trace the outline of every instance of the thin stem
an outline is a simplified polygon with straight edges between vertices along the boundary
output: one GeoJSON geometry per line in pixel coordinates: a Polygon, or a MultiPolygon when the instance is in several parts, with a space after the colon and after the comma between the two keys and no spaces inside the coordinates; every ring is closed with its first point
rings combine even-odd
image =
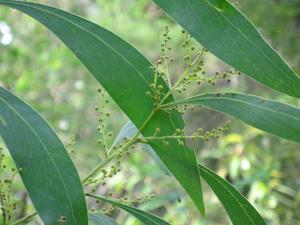
{"type": "Polygon", "coordinates": [[[191,139],[200,138],[204,138],[204,136],[198,135],[187,136],[177,135],[173,136],[169,135],[171,136],[164,136],[158,137],[154,136],[150,137],[145,137],[140,141],[144,142],[143,141],[153,140],[157,140],[172,139],[191,139]]]}
{"type": "Polygon", "coordinates": [[[85,193],[85,196],[99,200],[108,199],[106,197],[102,196],[89,193],[85,193]]]}
{"type": "Polygon", "coordinates": [[[111,155],[104,161],[102,162],[91,171],[82,181],[82,183],[85,183],[92,177],[100,170],[111,161],[114,159],[118,152],[119,152],[126,149],[131,146],[131,145],[135,143],[136,140],[144,128],[153,116],[155,112],[153,110],[151,113],[145,121],[141,127],[138,131],[133,138],[132,138],[125,144],[119,149],[111,155]]]}
{"type": "Polygon", "coordinates": [[[10,224],[11,225],[17,225],[22,223],[32,218],[37,215],[37,212],[35,212],[22,218],[10,224]]]}
{"type": "MultiPolygon", "coordinates": [[[[98,165],[84,178],[83,177],[82,183],[84,184],[100,170],[106,165],[114,159],[117,154],[118,151],[121,151],[126,149],[136,142],[136,140],[140,134],[147,124],[151,119],[155,113],[155,110],[153,110],[145,121],[140,128],[133,138],[132,138],[117,151],[115,152],[104,161],[102,162],[98,165]]],[[[9,225],[17,225],[23,222],[24,221],[29,219],[37,215],[37,211],[32,214],[27,216],[20,219],[9,225]]]]}
{"type": "Polygon", "coordinates": [[[110,156],[112,151],[113,151],[114,148],[117,143],[113,143],[109,149],[107,151],[107,156],[110,156]]]}
{"type": "Polygon", "coordinates": [[[2,219],[4,224],[2,225],[6,225],[7,220],[6,217],[7,219],[6,214],[5,203],[3,198],[4,194],[3,192],[2,194],[2,187],[3,189],[2,182],[1,180],[0,182],[0,203],[1,209],[0,209],[2,213],[2,219]]]}
{"type": "Polygon", "coordinates": [[[105,150],[105,152],[108,152],[109,150],[107,146],[108,146],[106,140],[105,131],[105,127],[103,126],[102,132],[103,130],[102,135],[102,137],[105,150]]]}
{"type": "Polygon", "coordinates": [[[160,107],[160,109],[165,108],[172,106],[184,104],[192,104],[188,102],[186,102],[183,100],[185,99],[171,102],[165,104],[161,104],[160,107]]]}
{"type": "Polygon", "coordinates": [[[107,158],[102,162],[95,167],[92,171],[87,174],[89,175],[85,175],[87,176],[83,178],[81,182],[83,183],[81,184],[84,184],[91,178],[100,170],[115,158],[115,154],[113,154],[107,158]]]}
{"type": "Polygon", "coordinates": [[[177,81],[174,85],[174,86],[169,89],[169,90],[163,98],[159,104],[156,109],[157,109],[157,110],[161,108],[161,106],[165,101],[176,89],[181,83],[184,79],[189,73],[191,67],[197,63],[200,57],[200,55],[197,55],[197,56],[191,64],[189,68],[188,66],[185,71],[184,71],[182,75],[177,81]]]}
{"type": "MultiPolygon", "coordinates": [[[[4,224],[2,225],[5,225],[7,221],[6,211],[5,206],[4,196],[5,196],[3,192],[4,192],[4,185],[1,179],[0,180],[0,212],[2,212],[2,220],[4,224]]],[[[2,148],[0,148],[0,155],[1,153],[0,158],[1,156],[0,161],[0,174],[2,177],[3,169],[3,165],[2,167],[3,159],[1,155],[2,155],[2,148]]]]}
{"type": "MultiPolygon", "coordinates": [[[[194,60],[191,65],[191,66],[186,69],[180,78],[174,85],[172,88],[171,86],[169,77],[168,80],[170,88],[166,95],[163,98],[158,105],[150,114],[139,129],[138,131],[133,138],[132,138],[117,151],[113,153],[106,159],[95,167],[90,173],[88,173],[86,177],[82,179],[82,183],[84,184],[100,170],[115,158],[118,152],[128,148],[129,147],[136,142],[136,141],[140,134],[147,125],[154,115],[161,107],[167,105],[167,104],[162,105],[165,101],[173,92],[180,84],[188,74],[191,67],[199,60],[200,56],[198,55],[194,60]]],[[[17,225],[37,215],[37,211],[21,219],[17,221],[9,225],[17,225]]],[[[172,138],[179,138],[179,135],[178,137],[174,136],[167,136],[163,137],[154,137],[157,139],[163,139],[167,137],[172,138]]],[[[86,194],[87,196],[94,197],[89,194],[86,194]]],[[[147,139],[150,140],[151,136],[147,139]]],[[[180,138],[185,138],[181,136],[180,136],[180,138]]]]}
{"type": "MultiPolygon", "coordinates": [[[[114,159],[115,155],[114,153],[113,155],[112,155],[104,161],[102,162],[97,166],[82,180],[82,184],[84,184],[92,177],[101,169],[106,165],[112,160],[114,159]]],[[[16,221],[9,225],[17,225],[30,219],[37,215],[37,212],[35,212],[31,214],[22,218],[21,219],[16,221]]]]}
{"type": "Polygon", "coordinates": [[[168,84],[170,90],[172,87],[171,80],[169,72],[168,63],[166,58],[164,61],[165,66],[165,70],[168,84]]]}

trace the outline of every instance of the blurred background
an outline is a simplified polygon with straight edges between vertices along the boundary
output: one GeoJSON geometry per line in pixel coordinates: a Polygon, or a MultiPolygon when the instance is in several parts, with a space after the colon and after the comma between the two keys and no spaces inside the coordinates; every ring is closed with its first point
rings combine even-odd
{"type": "MultiPolygon", "coordinates": [[[[74,56],[57,38],[31,18],[15,11],[1,6],[0,11],[0,85],[9,89],[28,103],[44,116],[54,128],[68,148],[81,176],[85,174],[101,161],[104,155],[104,147],[98,143],[99,135],[97,131],[98,115],[94,108],[102,106],[108,96],[103,96],[98,93],[99,86],[96,81],[74,56]]],[[[270,225],[300,225],[300,152],[299,145],[267,134],[246,125],[232,118],[232,127],[219,138],[206,143],[198,142],[193,144],[200,161],[235,185],[255,206],[270,225]]],[[[124,198],[135,199],[154,194],[154,199],[137,205],[141,208],[156,214],[176,225],[227,225],[231,224],[218,200],[204,183],[207,218],[201,218],[191,201],[173,179],[165,174],[144,149],[137,148],[121,165],[121,172],[106,181],[105,185],[95,185],[97,193],[104,195],[112,192],[112,198],[124,198]]],[[[176,62],[170,70],[175,81],[184,66],[184,51],[181,46],[182,38],[181,28],[164,15],[150,0],[41,0],[36,2],[49,4],[80,15],[116,33],[136,47],[154,63],[160,55],[160,46],[165,25],[169,26],[171,33],[172,56],[176,62]]],[[[240,0],[234,2],[239,9],[250,18],[267,40],[283,57],[296,72],[300,75],[300,0],[240,0]]],[[[191,88],[184,95],[190,95],[204,91],[231,90],[272,98],[300,106],[300,101],[270,90],[244,76],[234,78],[230,82],[220,82],[214,87],[207,85],[197,89],[191,88]]],[[[185,113],[187,133],[196,130],[200,127],[207,129],[215,128],[230,118],[203,108],[192,113],[185,113]]],[[[108,145],[112,144],[119,131],[128,120],[113,102],[104,109],[111,114],[105,121],[106,130],[112,132],[113,136],[107,138],[108,145]]],[[[19,178],[14,183],[14,198],[17,202],[17,208],[12,219],[20,218],[34,210],[19,178]]],[[[205,57],[205,63],[208,73],[227,70],[227,66],[208,53],[205,57]]],[[[109,215],[123,225],[136,225],[141,224],[126,213],[116,210],[109,215]]],[[[89,200],[90,209],[98,210],[100,206],[89,200]]],[[[8,155],[5,163],[14,166],[8,155]]],[[[26,224],[39,224],[38,219],[26,224]]]]}

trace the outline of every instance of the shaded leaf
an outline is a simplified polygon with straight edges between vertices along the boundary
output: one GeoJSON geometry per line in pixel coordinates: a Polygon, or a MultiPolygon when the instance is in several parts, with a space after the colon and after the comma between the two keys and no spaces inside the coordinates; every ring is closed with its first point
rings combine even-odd
{"type": "Polygon", "coordinates": [[[224,94],[204,94],[176,102],[179,104],[192,104],[205,106],[217,111],[225,113],[231,116],[233,116],[254,127],[278,136],[290,140],[297,142],[300,142],[300,109],[290,105],[285,104],[272,100],[268,100],[255,96],[236,93],[228,93],[224,94]]]}
{"type": "Polygon", "coordinates": [[[121,143],[126,137],[128,139],[134,137],[138,130],[134,124],[130,121],[128,121],[121,129],[114,141],[113,146],[114,146],[121,143]]]}
{"type": "Polygon", "coordinates": [[[167,0],[152,0],[194,37],[199,42],[216,56],[233,67],[265,85],[273,89],[295,97],[300,97],[300,78],[295,73],[269,45],[261,36],[252,24],[246,17],[226,0],[172,0],[172,4],[167,0]]]}
{"type": "Polygon", "coordinates": [[[118,223],[111,218],[107,216],[100,214],[90,214],[89,217],[90,225],[118,225],[118,223]]]}
{"type": "Polygon", "coordinates": [[[265,221],[259,214],[253,206],[248,202],[246,198],[241,195],[232,185],[212,171],[208,169],[201,165],[199,165],[200,171],[203,178],[208,184],[214,192],[224,207],[232,221],[233,225],[266,225],[265,221]]]}
{"type": "Polygon", "coordinates": [[[85,194],[88,196],[101,200],[116,206],[126,211],[138,219],[146,225],[171,225],[158,217],[154,215],[141,210],[115,201],[104,198],[103,197],[91,194],[85,194]]]}
{"type": "MultiPolygon", "coordinates": [[[[118,144],[125,138],[131,138],[139,131],[131,121],[128,121],[122,128],[116,138],[113,145],[117,145],[118,144]]],[[[171,175],[167,168],[158,156],[155,151],[150,145],[146,144],[139,144],[143,147],[142,148],[146,150],[157,165],[166,175],[171,175]]]]}
{"type": "MultiPolygon", "coordinates": [[[[264,220],[256,210],[248,201],[248,200],[239,193],[232,185],[212,171],[202,165],[199,165],[201,177],[205,180],[215,193],[224,207],[231,219],[233,225],[266,225],[264,220]]],[[[148,147],[151,148],[151,146],[148,147]]]]}
{"type": "Polygon", "coordinates": [[[56,225],[60,219],[64,218],[68,224],[81,225],[87,225],[87,209],[81,183],[76,170],[67,152],[55,133],[42,117],[29,106],[7,91],[0,87],[0,113],[2,120],[0,124],[0,133],[18,168],[22,168],[20,175],[33,203],[45,225],[56,225]]]}
{"type": "MultiPolygon", "coordinates": [[[[33,17],[43,24],[59,37],[74,53],[86,67],[102,85],[119,106],[135,125],[139,128],[144,124],[145,120],[148,121],[147,126],[143,127],[142,134],[145,136],[152,136],[156,128],[160,127],[162,136],[173,134],[177,128],[182,129],[184,125],[182,117],[179,113],[168,114],[164,112],[153,112],[153,102],[151,98],[146,96],[146,91],[151,91],[150,86],[153,77],[150,69],[151,63],[133,47],[117,36],[101,27],[82,18],[58,9],[44,5],[34,3],[17,1],[12,0],[8,1],[0,0],[0,4],[8,6],[19,10],[33,17]]],[[[163,145],[161,141],[151,141],[151,145],[161,159],[170,171],[184,188],[193,200],[200,212],[204,213],[204,208],[201,185],[200,176],[195,153],[185,146],[180,146],[175,140],[171,140],[168,146],[163,145]]],[[[168,92],[167,87],[163,80],[159,78],[158,83],[165,88],[161,91],[168,92]]],[[[170,97],[168,101],[173,100],[170,97]]]]}

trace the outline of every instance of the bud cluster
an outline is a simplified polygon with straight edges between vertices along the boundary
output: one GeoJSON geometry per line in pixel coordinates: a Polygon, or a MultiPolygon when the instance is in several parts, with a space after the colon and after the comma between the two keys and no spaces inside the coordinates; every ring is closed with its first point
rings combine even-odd
{"type": "Polygon", "coordinates": [[[12,188],[13,182],[18,173],[22,170],[20,169],[10,168],[6,165],[4,161],[5,161],[4,149],[0,146],[0,214],[2,218],[3,225],[7,225],[10,221],[14,212],[16,209],[16,203],[12,198],[12,192],[13,192],[12,188]]]}
{"type": "Polygon", "coordinates": [[[152,98],[154,103],[154,107],[157,108],[166,99],[166,95],[176,92],[180,94],[185,92],[190,89],[194,85],[198,86],[207,84],[208,85],[215,86],[219,80],[226,80],[227,82],[231,82],[231,77],[240,75],[241,73],[236,70],[229,70],[221,72],[216,72],[213,74],[207,73],[204,61],[208,50],[204,48],[195,45],[192,38],[190,34],[184,30],[182,31],[183,37],[183,41],[181,45],[185,51],[185,55],[183,59],[185,66],[184,72],[180,75],[178,80],[172,86],[171,77],[169,73],[169,69],[170,63],[174,62],[174,58],[170,58],[169,54],[171,49],[169,42],[171,38],[168,26],[166,28],[165,32],[163,35],[164,39],[161,45],[161,51],[162,53],[155,65],[150,67],[153,73],[153,81],[150,85],[150,91],[146,91],[146,95],[152,98]],[[168,85],[170,90],[168,93],[164,93],[164,88],[163,84],[159,83],[159,78],[163,78],[168,85]]]}
{"type": "Polygon", "coordinates": [[[111,115],[108,109],[108,106],[110,102],[110,100],[106,92],[102,89],[98,89],[98,93],[101,95],[101,99],[102,101],[100,105],[101,106],[96,107],[95,109],[98,113],[99,114],[97,130],[99,134],[98,144],[105,149],[105,153],[108,154],[109,150],[108,142],[111,140],[113,136],[113,132],[109,130],[107,130],[107,124],[106,122],[107,120],[110,116],[111,115]]]}
{"type": "MultiPolygon", "coordinates": [[[[154,194],[150,194],[144,196],[130,199],[130,198],[125,196],[121,198],[117,199],[112,200],[115,201],[116,201],[124,204],[130,206],[135,206],[143,204],[152,200],[155,196],[154,194]]],[[[94,209],[96,208],[91,208],[90,210],[92,213],[99,212],[103,214],[110,215],[113,213],[116,208],[116,206],[112,205],[104,207],[103,206],[98,210],[94,209]]],[[[114,195],[112,193],[108,193],[106,197],[108,199],[112,199],[110,198],[114,195]]],[[[96,203],[100,205],[101,203],[101,201],[100,200],[96,200],[96,203]]]]}
{"type": "Polygon", "coordinates": [[[76,140],[76,139],[75,135],[70,135],[69,138],[69,142],[67,143],[67,147],[66,145],[69,154],[73,154],[75,150],[76,140]]]}
{"type": "MultiPolygon", "coordinates": [[[[144,137],[139,140],[142,143],[147,143],[152,140],[161,140],[164,145],[170,145],[169,140],[173,140],[175,139],[177,140],[179,145],[185,145],[184,141],[189,139],[193,141],[200,140],[202,140],[206,142],[210,141],[211,138],[219,138],[222,133],[229,129],[230,125],[231,125],[231,121],[227,121],[227,122],[220,126],[214,129],[206,131],[205,132],[203,128],[198,128],[196,132],[195,132],[191,135],[185,135],[184,129],[176,129],[176,130],[173,135],[165,136],[157,136],[157,131],[154,136],[144,137]]],[[[156,131],[160,129],[161,128],[156,128],[156,131]]]]}
{"type": "MultiPolygon", "coordinates": [[[[180,94],[188,90],[190,85],[198,85],[207,84],[213,86],[220,80],[231,81],[231,76],[241,74],[235,70],[230,70],[223,72],[217,72],[214,74],[207,74],[206,68],[204,62],[206,54],[209,51],[205,48],[194,46],[192,36],[186,31],[182,31],[184,38],[182,44],[185,54],[184,59],[185,67],[184,71],[174,84],[171,80],[169,72],[169,65],[175,61],[169,56],[172,49],[170,46],[171,35],[167,26],[163,35],[163,41],[161,45],[161,55],[156,62],[155,65],[150,68],[153,73],[153,78],[148,90],[145,94],[153,99],[153,111],[150,116],[144,123],[135,135],[131,138],[125,138],[120,142],[109,147],[109,143],[113,134],[111,131],[107,131],[105,121],[110,115],[106,107],[109,101],[106,97],[106,93],[102,90],[98,90],[104,100],[102,106],[95,109],[99,114],[99,120],[98,131],[100,135],[98,142],[105,150],[107,154],[105,160],[111,164],[105,163],[98,168],[97,173],[92,173],[86,183],[88,185],[94,185],[92,192],[96,192],[99,186],[106,184],[107,180],[115,176],[121,172],[121,163],[139,143],[148,144],[152,141],[160,141],[164,145],[169,146],[172,140],[182,146],[184,146],[186,140],[197,141],[210,141],[211,138],[217,138],[230,127],[230,121],[211,130],[198,129],[190,135],[186,135],[184,129],[175,129],[174,133],[167,135],[162,132],[163,127],[156,127],[153,131],[152,136],[145,137],[141,137],[140,133],[157,110],[162,110],[170,114],[174,111],[182,113],[189,111],[193,111],[197,106],[190,104],[177,105],[176,102],[164,103],[170,96],[176,93],[180,94]],[[162,80],[166,81],[163,84],[162,80]]],[[[126,197],[118,199],[118,201],[128,205],[133,205],[140,204],[153,198],[153,195],[140,198],[130,199],[126,197]]],[[[98,207],[100,210],[91,209],[92,212],[100,212],[106,214],[111,214],[115,209],[114,205],[109,207],[98,207]]],[[[112,198],[112,192],[107,197],[112,198]]],[[[101,203],[97,199],[97,203],[101,203]]]]}
{"type": "MultiPolygon", "coordinates": [[[[101,169],[100,173],[97,177],[89,179],[86,185],[96,185],[100,184],[102,185],[106,185],[106,180],[107,178],[111,178],[121,172],[121,169],[119,163],[118,165],[112,165],[109,167],[101,169]]],[[[94,188],[93,187],[92,192],[96,192],[96,188],[94,188]]]]}

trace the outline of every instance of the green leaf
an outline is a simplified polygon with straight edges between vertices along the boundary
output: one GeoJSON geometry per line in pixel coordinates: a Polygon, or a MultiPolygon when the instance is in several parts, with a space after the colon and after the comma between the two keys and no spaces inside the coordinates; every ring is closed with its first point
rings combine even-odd
{"type": "Polygon", "coordinates": [[[90,225],[118,225],[118,223],[111,218],[107,216],[100,214],[91,214],[90,213],[89,218],[90,225]]]}
{"type": "MultiPolygon", "coordinates": [[[[231,219],[233,225],[266,225],[264,220],[256,210],[232,185],[209,169],[204,167],[203,165],[199,165],[201,176],[208,184],[212,189],[215,193],[224,207],[231,219]]],[[[154,158],[155,162],[160,163],[156,161],[157,156],[153,158],[154,158]]],[[[151,150],[151,145],[147,147],[151,150]]],[[[128,127],[129,125],[125,126],[128,127]]],[[[154,155],[155,156],[155,152],[154,155]]]]}
{"type": "Polygon", "coordinates": [[[255,96],[236,93],[227,93],[225,94],[205,94],[178,101],[176,104],[190,104],[201,105],[226,114],[233,116],[254,127],[280,137],[297,142],[300,142],[300,109],[290,105],[285,104],[272,100],[268,100],[255,96]]]}
{"type": "Polygon", "coordinates": [[[232,221],[233,225],[266,225],[265,221],[259,214],[256,210],[232,185],[209,169],[199,164],[201,175],[208,184],[212,189],[224,207],[232,221]]]}
{"type": "MultiPolygon", "coordinates": [[[[134,135],[139,131],[131,121],[128,121],[122,128],[116,138],[113,145],[114,146],[120,143],[124,138],[129,138],[127,139],[134,137],[134,135]]],[[[155,151],[150,145],[146,144],[140,144],[142,148],[146,150],[157,165],[161,170],[163,172],[167,175],[169,176],[171,175],[169,171],[166,167],[165,165],[158,156],[155,151]]]]}
{"type": "MultiPolygon", "coordinates": [[[[177,128],[182,129],[184,125],[183,119],[179,113],[168,114],[161,111],[153,113],[153,102],[151,98],[146,96],[146,91],[151,91],[150,86],[153,77],[150,69],[151,63],[133,47],[119,37],[97,25],[90,22],[82,18],[55,8],[34,3],[17,1],[12,0],[8,1],[0,0],[0,4],[8,6],[19,10],[33,17],[43,24],[59,37],[74,53],[101,84],[119,106],[135,125],[139,129],[150,114],[152,119],[148,119],[148,125],[143,128],[142,132],[143,136],[152,136],[156,128],[161,127],[161,136],[171,135],[175,132],[177,128]]],[[[204,208],[201,185],[200,175],[195,154],[193,151],[184,146],[179,145],[176,140],[169,141],[169,146],[163,145],[161,141],[151,141],[151,145],[170,171],[184,188],[193,200],[200,212],[204,213],[204,208]]],[[[167,92],[167,87],[163,80],[159,79],[158,83],[164,86],[163,92],[167,92]]],[[[172,102],[172,97],[167,100],[172,102]]]]}
{"type": "Polygon", "coordinates": [[[300,78],[295,73],[269,45],[261,36],[255,28],[247,18],[226,0],[172,0],[171,4],[169,0],[152,0],[185,29],[198,41],[215,55],[226,63],[265,85],[279,91],[295,97],[300,97],[300,78]]]}
{"type": "Polygon", "coordinates": [[[121,129],[114,141],[113,146],[117,146],[116,145],[121,143],[125,138],[129,139],[135,136],[135,135],[138,131],[138,130],[134,124],[130,121],[128,121],[121,129]]]}
{"type": "Polygon", "coordinates": [[[0,87],[0,115],[2,119],[2,123],[0,123],[0,133],[18,168],[22,168],[20,174],[33,203],[45,225],[57,225],[59,220],[64,217],[68,224],[81,225],[88,225],[87,210],[84,195],[79,177],[75,168],[67,152],[55,133],[40,115],[27,105],[12,94],[0,87]]]}
{"type": "Polygon", "coordinates": [[[126,211],[141,221],[143,224],[148,225],[171,225],[158,217],[154,215],[141,210],[115,201],[104,198],[103,197],[91,194],[86,194],[87,196],[95,198],[106,202],[116,206],[126,211]]]}
{"type": "MultiPolygon", "coordinates": [[[[199,165],[201,176],[208,184],[212,189],[215,193],[224,207],[230,217],[232,221],[233,225],[267,225],[263,219],[256,210],[232,185],[209,169],[204,167],[203,165],[199,165]]],[[[129,127],[128,122],[124,129],[129,127]]],[[[149,145],[149,150],[151,147],[149,145]]],[[[104,198],[99,198],[102,200],[104,198]]],[[[154,159],[155,161],[155,156],[154,159]]]]}

